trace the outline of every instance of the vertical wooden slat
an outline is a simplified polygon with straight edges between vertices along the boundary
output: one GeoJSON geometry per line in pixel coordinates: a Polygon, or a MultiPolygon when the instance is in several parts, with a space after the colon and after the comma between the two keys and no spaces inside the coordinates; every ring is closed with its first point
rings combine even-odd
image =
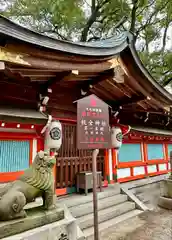
{"type": "Polygon", "coordinates": [[[81,155],[81,150],[79,150],[79,156],[78,169],[80,173],[82,171],[81,164],[82,160],[81,155]]]}
{"type": "Polygon", "coordinates": [[[76,157],[74,161],[74,166],[75,170],[74,173],[76,175],[78,171],[78,161],[76,157]]]}
{"type": "Polygon", "coordinates": [[[88,161],[88,171],[91,171],[91,159],[89,157],[87,161],[88,161]]]}
{"type": "Polygon", "coordinates": [[[57,172],[56,177],[56,187],[57,189],[60,185],[60,160],[61,159],[57,158],[56,163],[56,174],[57,172]]]}
{"type": "Polygon", "coordinates": [[[69,134],[70,126],[69,126],[67,127],[66,128],[66,140],[65,138],[67,145],[67,153],[66,157],[69,157],[70,155],[69,147],[69,143],[70,139],[69,138],[69,134]]]}
{"type": "Polygon", "coordinates": [[[74,176],[74,170],[73,157],[70,161],[70,185],[72,188],[74,176]]]}
{"type": "Polygon", "coordinates": [[[87,160],[86,155],[83,161],[83,170],[86,171],[87,167],[86,168],[87,162],[87,160]]]}
{"type": "Polygon", "coordinates": [[[74,128],[71,124],[71,130],[70,137],[70,141],[72,152],[72,157],[74,157],[76,155],[75,150],[75,146],[73,138],[74,136],[74,128]]]}
{"type": "Polygon", "coordinates": [[[65,159],[61,159],[60,164],[60,174],[59,172],[60,176],[60,187],[63,188],[63,180],[64,182],[63,176],[64,178],[63,174],[64,160],[65,159]]]}
{"type": "Polygon", "coordinates": [[[77,156],[78,156],[78,150],[76,145],[77,143],[77,133],[76,126],[73,126],[73,137],[74,151],[74,155],[77,156]]]}
{"type": "Polygon", "coordinates": [[[65,186],[68,186],[68,179],[69,181],[68,176],[69,178],[68,169],[68,159],[65,159],[65,177],[64,175],[65,179],[65,186]]]}
{"type": "Polygon", "coordinates": [[[71,138],[71,125],[69,125],[67,133],[69,134],[67,135],[68,141],[68,156],[72,157],[72,151],[71,138]]]}

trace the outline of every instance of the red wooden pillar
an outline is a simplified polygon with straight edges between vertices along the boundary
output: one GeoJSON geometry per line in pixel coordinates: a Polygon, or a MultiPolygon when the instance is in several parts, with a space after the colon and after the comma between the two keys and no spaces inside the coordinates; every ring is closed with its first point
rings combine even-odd
{"type": "Polygon", "coordinates": [[[166,161],[166,165],[167,171],[169,170],[169,166],[168,161],[169,163],[168,149],[168,145],[169,144],[165,143],[163,145],[163,150],[164,160],[166,161]]]}
{"type": "Polygon", "coordinates": [[[110,177],[109,162],[109,151],[107,148],[105,151],[105,181],[106,179],[109,185],[110,183],[110,177]]]}
{"type": "Polygon", "coordinates": [[[134,171],[133,167],[130,167],[130,174],[132,178],[134,175],[134,171]]]}
{"type": "Polygon", "coordinates": [[[117,150],[116,149],[112,149],[112,168],[113,178],[114,182],[117,182],[117,150]]]}
{"type": "Polygon", "coordinates": [[[42,138],[37,138],[37,152],[41,151],[42,150],[43,152],[44,148],[44,139],[42,138]]]}
{"type": "Polygon", "coordinates": [[[147,170],[148,162],[148,156],[147,149],[147,145],[144,141],[142,144],[144,145],[142,145],[143,147],[143,157],[142,155],[145,164],[144,169],[145,167],[145,176],[148,176],[148,168],[147,170]]]}
{"type": "Polygon", "coordinates": [[[29,165],[33,164],[32,163],[33,153],[33,139],[31,139],[30,142],[30,146],[29,159],[29,165]]]}

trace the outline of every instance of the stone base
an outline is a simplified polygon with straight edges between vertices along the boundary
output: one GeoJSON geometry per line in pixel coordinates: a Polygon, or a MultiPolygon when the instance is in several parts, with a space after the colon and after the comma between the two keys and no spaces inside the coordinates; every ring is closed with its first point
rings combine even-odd
{"type": "Polygon", "coordinates": [[[170,210],[172,210],[172,198],[168,198],[164,197],[161,196],[159,199],[158,204],[160,207],[170,210]]]}
{"type": "Polygon", "coordinates": [[[160,185],[161,193],[161,195],[158,201],[158,205],[163,208],[167,209],[172,210],[172,180],[170,179],[165,179],[167,180],[163,180],[160,185]]]}
{"type": "Polygon", "coordinates": [[[166,198],[171,198],[172,200],[172,179],[167,179],[162,181],[160,186],[161,190],[161,196],[168,197],[166,198]]]}
{"type": "Polygon", "coordinates": [[[77,238],[77,228],[75,220],[69,220],[65,219],[49,224],[45,225],[41,227],[35,228],[31,230],[15,235],[5,238],[2,239],[4,240],[85,240],[85,238],[77,238]]]}
{"type": "Polygon", "coordinates": [[[58,207],[54,209],[49,211],[45,211],[42,206],[40,207],[41,206],[34,208],[26,210],[27,214],[27,216],[28,217],[19,219],[8,221],[0,221],[0,239],[17,234],[36,228],[64,219],[64,211],[63,209],[58,207]]]}

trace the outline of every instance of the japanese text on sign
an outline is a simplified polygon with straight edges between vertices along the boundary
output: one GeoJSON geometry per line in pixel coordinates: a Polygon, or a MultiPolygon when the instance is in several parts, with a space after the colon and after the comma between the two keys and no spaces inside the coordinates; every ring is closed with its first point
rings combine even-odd
{"type": "Polygon", "coordinates": [[[78,148],[81,149],[87,149],[104,148],[108,148],[109,143],[110,139],[109,126],[109,114],[108,105],[93,95],[90,96],[82,99],[78,101],[77,118],[77,122],[78,148]]]}

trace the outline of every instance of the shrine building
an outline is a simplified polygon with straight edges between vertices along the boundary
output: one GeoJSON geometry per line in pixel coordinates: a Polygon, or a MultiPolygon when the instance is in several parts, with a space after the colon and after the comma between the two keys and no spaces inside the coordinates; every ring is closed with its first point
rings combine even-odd
{"type": "Polygon", "coordinates": [[[145,68],[140,59],[135,48],[133,35],[128,32],[119,32],[114,37],[100,41],[85,43],[77,43],[53,39],[22,27],[5,18],[0,15],[0,87],[1,91],[0,98],[0,183],[12,181],[22,174],[25,169],[29,167],[37,151],[44,149],[44,136],[41,132],[47,122],[48,114],[61,122],[63,138],[56,165],[56,193],[60,195],[75,192],[75,179],[78,172],[92,170],[92,152],[88,150],[77,150],[76,135],[77,109],[75,101],[91,94],[96,95],[111,107],[110,120],[111,126],[131,126],[130,132],[124,136],[123,144],[118,154],[114,149],[101,150],[97,159],[97,169],[102,172],[103,185],[106,186],[110,183],[129,181],[167,173],[170,171],[169,158],[169,153],[172,149],[172,124],[171,117],[172,95],[157,83],[145,68]],[[47,102],[47,106],[43,106],[43,101],[47,102]]]}

